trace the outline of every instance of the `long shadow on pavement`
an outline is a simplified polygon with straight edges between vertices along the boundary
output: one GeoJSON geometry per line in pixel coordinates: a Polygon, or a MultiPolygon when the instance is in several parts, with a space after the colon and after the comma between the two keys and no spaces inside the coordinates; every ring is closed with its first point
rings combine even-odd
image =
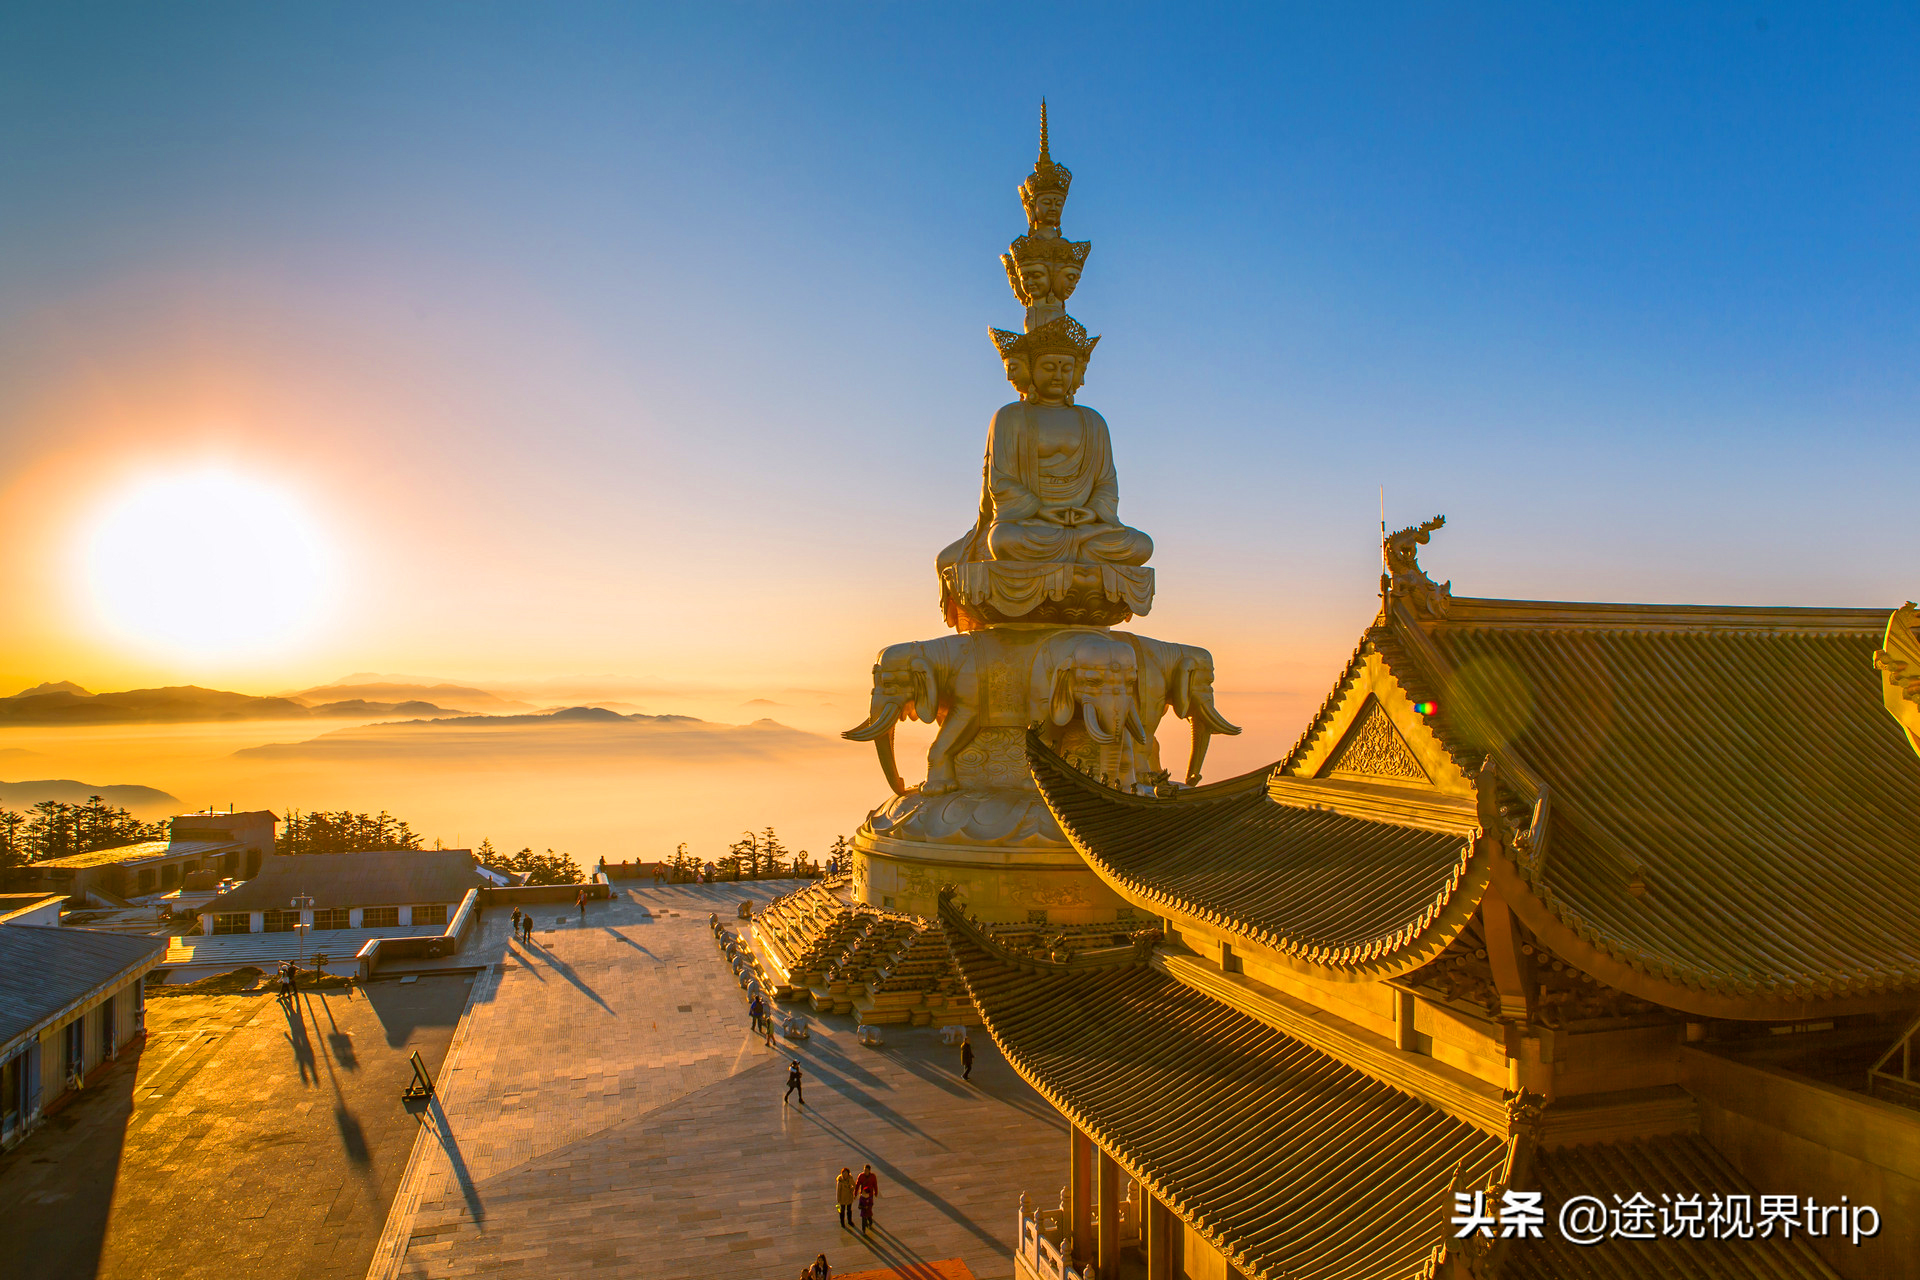
{"type": "MultiPolygon", "coordinates": [[[[955,1206],[926,1185],[906,1174],[883,1155],[842,1126],[821,1117],[809,1109],[800,1108],[800,1119],[813,1124],[861,1154],[864,1161],[872,1164],[881,1176],[938,1209],[942,1215],[964,1228],[982,1242],[996,1249],[1002,1248],[1004,1243],[1000,1238],[984,1230],[955,1206]]],[[[883,1185],[882,1200],[887,1195],[883,1185]]]]}

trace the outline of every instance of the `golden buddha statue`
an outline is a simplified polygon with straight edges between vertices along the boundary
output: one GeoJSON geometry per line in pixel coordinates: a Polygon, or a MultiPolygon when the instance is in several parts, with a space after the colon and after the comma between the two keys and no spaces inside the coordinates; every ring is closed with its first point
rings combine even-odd
{"type": "Polygon", "coordinates": [[[974,527],[937,556],[944,614],[960,630],[1006,622],[1111,625],[1147,611],[1152,598],[1151,538],[1118,519],[1118,487],[1108,426],[1099,413],[1074,402],[1097,339],[1066,313],[1065,305],[1080,279],[1092,245],[1064,238],[1059,226],[1073,174],[1050,156],[1045,107],[1042,103],[1039,156],[1018,192],[1029,225],[1001,257],[1010,287],[1026,308],[1024,331],[990,330],[1008,378],[1021,398],[997,411],[989,428],[979,513],[974,527]]]}
{"type": "Polygon", "coordinates": [[[1071,562],[1137,566],[1151,558],[1152,542],[1147,534],[1122,524],[1117,517],[1118,485],[1107,424],[1098,412],[1073,402],[1096,338],[1089,338],[1080,324],[1065,316],[1023,335],[993,331],[1021,398],[996,412],[988,433],[980,513],[975,528],[938,556],[940,568],[963,561],[1071,562]]]}

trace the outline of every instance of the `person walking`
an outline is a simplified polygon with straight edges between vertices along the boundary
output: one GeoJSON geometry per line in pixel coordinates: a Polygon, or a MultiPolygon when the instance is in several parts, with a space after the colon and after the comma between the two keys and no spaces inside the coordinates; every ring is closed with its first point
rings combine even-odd
{"type": "Polygon", "coordinates": [[[855,1180],[849,1167],[843,1167],[839,1172],[836,1179],[836,1194],[840,1226],[850,1230],[853,1225],[853,1208],[855,1197],[855,1180]]]}
{"type": "Polygon", "coordinates": [[[786,1092],[783,1096],[783,1106],[786,1105],[787,1098],[795,1095],[799,1096],[799,1105],[804,1105],[804,1095],[802,1085],[802,1073],[800,1064],[796,1058],[792,1061],[786,1081],[786,1092]]]}
{"type": "Polygon", "coordinates": [[[521,927],[525,944],[531,947],[531,937],[533,929],[533,919],[530,913],[523,913],[521,921],[521,927]]]}
{"type": "Polygon", "coordinates": [[[762,1012],[762,1031],[765,1044],[770,1048],[776,1048],[774,1034],[774,1029],[770,1009],[762,1012]]]}
{"type": "Polygon", "coordinates": [[[974,1049],[964,1032],[961,1044],[961,1058],[963,1065],[963,1080],[970,1080],[970,1074],[974,1061],[974,1049]]]}
{"type": "Polygon", "coordinates": [[[522,913],[518,906],[514,906],[511,915],[511,935],[513,940],[518,940],[521,932],[522,913]]]}
{"type": "Polygon", "coordinates": [[[759,995],[755,994],[750,998],[748,1009],[752,1029],[756,1032],[760,1031],[763,1014],[762,1003],[759,995]]]}
{"type": "Polygon", "coordinates": [[[861,1231],[863,1236],[867,1234],[872,1224],[874,1209],[874,1202],[878,1194],[878,1181],[870,1163],[863,1165],[863,1171],[855,1183],[861,1222],[861,1231]]]}
{"type": "Polygon", "coordinates": [[[584,925],[586,918],[586,910],[588,898],[586,889],[583,886],[579,891],[576,898],[576,904],[579,910],[581,922],[584,925]]]}

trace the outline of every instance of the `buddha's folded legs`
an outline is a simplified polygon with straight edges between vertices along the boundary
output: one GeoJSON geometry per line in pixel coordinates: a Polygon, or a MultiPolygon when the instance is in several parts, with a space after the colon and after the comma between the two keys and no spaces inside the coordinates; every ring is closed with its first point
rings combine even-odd
{"type": "Polygon", "coordinates": [[[1144,564],[1152,554],[1152,541],[1145,533],[1122,525],[1096,523],[1067,528],[1044,520],[998,522],[988,527],[987,544],[994,560],[1069,561],[1134,565],[1144,564]]]}

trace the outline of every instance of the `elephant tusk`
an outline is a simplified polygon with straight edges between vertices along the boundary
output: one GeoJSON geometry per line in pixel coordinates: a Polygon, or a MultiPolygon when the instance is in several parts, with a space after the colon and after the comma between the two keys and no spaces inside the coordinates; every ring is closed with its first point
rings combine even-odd
{"type": "Polygon", "coordinates": [[[1209,731],[1228,736],[1239,735],[1243,730],[1224,719],[1207,696],[1194,699],[1193,713],[1193,722],[1197,729],[1203,721],[1209,731]]]}
{"type": "Polygon", "coordinates": [[[896,700],[888,700],[875,706],[867,719],[857,726],[842,733],[843,738],[855,741],[874,741],[880,734],[891,732],[901,713],[901,703],[896,700]]]}

